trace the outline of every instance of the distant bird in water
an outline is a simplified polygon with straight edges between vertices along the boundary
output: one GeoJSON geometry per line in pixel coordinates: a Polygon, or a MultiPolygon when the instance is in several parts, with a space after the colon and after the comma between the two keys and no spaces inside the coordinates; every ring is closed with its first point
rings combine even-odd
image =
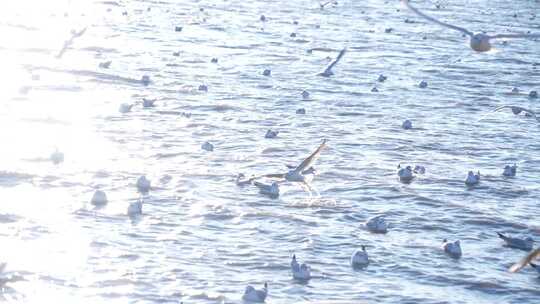
{"type": "Polygon", "coordinates": [[[108,69],[110,66],[112,62],[113,61],[107,61],[99,63],[99,68],[108,69]]]}
{"type": "Polygon", "coordinates": [[[397,168],[398,170],[397,174],[401,182],[406,183],[410,183],[414,178],[413,171],[411,166],[407,166],[403,168],[402,168],[400,164],[399,164],[397,168]]]}
{"type": "Polygon", "coordinates": [[[267,296],[268,292],[268,285],[266,282],[263,289],[259,290],[256,289],[250,285],[247,286],[243,295],[242,299],[249,302],[264,302],[267,296]]]}
{"type": "Polygon", "coordinates": [[[151,183],[150,180],[148,180],[144,174],[137,179],[136,185],[139,192],[145,193],[149,191],[151,187],[151,183]]]}
{"type": "Polygon", "coordinates": [[[262,74],[264,76],[270,76],[271,74],[271,70],[269,69],[265,69],[262,74]]]}
{"type": "Polygon", "coordinates": [[[279,133],[279,131],[276,131],[268,130],[265,135],[265,138],[269,139],[274,138],[276,138],[279,133]]]}
{"type": "Polygon", "coordinates": [[[379,82],[383,82],[387,80],[387,76],[386,76],[382,74],[380,74],[377,80],[379,82]]]}
{"type": "Polygon", "coordinates": [[[206,142],[204,143],[203,143],[201,147],[202,149],[210,152],[213,151],[214,147],[211,143],[207,142],[206,142]]]}
{"type": "Polygon", "coordinates": [[[450,257],[458,259],[462,256],[462,251],[460,245],[460,241],[458,240],[454,242],[449,242],[445,239],[444,238],[442,248],[450,257]]]}
{"type": "Polygon", "coordinates": [[[181,32],[183,29],[183,27],[179,26],[175,26],[175,32],[181,32]]]}
{"type": "Polygon", "coordinates": [[[524,239],[515,238],[503,235],[502,233],[497,232],[497,235],[505,242],[506,246],[513,248],[529,251],[532,250],[533,245],[534,241],[531,237],[527,237],[524,239]]]}
{"type": "Polygon", "coordinates": [[[419,84],[418,86],[421,88],[425,88],[429,85],[428,84],[426,81],[422,80],[419,84]]]}
{"type": "Polygon", "coordinates": [[[303,263],[301,265],[297,262],[296,257],[297,256],[293,255],[291,263],[291,268],[292,274],[294,279],[298,280],[305,281],[309,280],[311,277],[311,270],[309,266],[307,264],[303,263]]]}
{"type": "Polygon", "coordinates": [[[133,104],[122,103],[119,108],[119,112],[122,113],[126,113],[130,112],[133,106],[133,104]]]}
{"type": "Polygon", "coordinates": [[[266,15],[261,15],[259,19],[261,20],[259,21],[265,22],[267,20],[265,16],[266,15]]]}
{"type": "Polygon", "coordinates": [[[273,182],[270,185],[259,182],[254,182],[253,184],[258,188],[260,193],[266,195],[270,196],[271,198],[275,198],[279,197],[280,193],[280,191],[279,186],[277,182],[273,182]]]}
{"type": "Polygon", "coordinates": [[[407,119],[408,120],[405,120],[402,124],[402,128],[406,130],[412,129],[413,125],[412,126],[412,121],[407,119]]]}
{"type": "Polygon", "coordinates": [[[382,215],[381,215],[369,219],[365,224],[365,226],[370,232],[379,233],[387,233],[388,231],[388,223],[387,223],[382,215]]]}
{"type": "Polygon", "coordinates": [[[417,9],[411,6],[408,0],[402,0],[406,7],[418,15],[428,20],[437,24],[451,29],[456,30],[470,37],[470,47],[474,50],[478,52],[485,52],[491,50],[492,46],[491,45],[490,40],[496,39],[507,38],[536,38],[540,37],[540,34],[503,34],[489,35],[482,33],[474,33],[464,28],[442,22],[421,12],[417,9]]]}
{"type": "Polygon", "coordinates": [[[469,171],[467,177],[465,181],[465,184],[468,186],[473,186],[478,184],[480,180],[480,172],[478,172],[475,175],[473,171],[469,171]]]}
{"type": "Polygon", "coordinates": [[[141,78],[141,83],[146,86],[148,86],[149,85],[151,81],[150,82],[150,77],[147,75],[143,75],[141,78]]]}
{"type": "Polygon", "coordinates": [[[355,268],[361,268],[366,267],[369,263],[369,259],[368,254],[366,250],[366,246],[365,245],[361,245],[361,250],[356,250],[351,257],[351,261],[350,262],[352,267],[355,268]]]}
{"type": "Polygon", "coordinates": [[[425,172],[426,170],[424,166],[420,165],[415,165],[414,169],[413,170],[414,173],[421,174],[425,174],[425,172]]]}
{"type": "Polygon", "coordinates": [[[326,7],[326,6],[331,4],[336,5],[338,4],[338,2],[334,0],[330,1],[324,2],[321,2],[319,3],[321,11],[322,10],[326,7]]]}
{"type": "Polygon", "coordinates": [[[91,199],[91,204],[95,205],[96,206],[102,206],[106,204],[107,204],[108,200],[105,192],[101,190],[96,190],[93,195],[91,199]]]}
{"type": "Polygon", "coordinates": [[[295,113],[298,114],[306,114],[306,110],[304,108],[300,108],[298,109],[297,109],[295,113]]]}
{"type": "Polygon", "coordinates": [[[239,186],[243,186],[252,184],[252,183],[255,178],[254,176],[249,177],[251,178],[246,179],[246,177],[243,173],[239,173],[236,179],[236,185],[239,186]]]}
{"type": "Polygon", "coordinates": [[[211,63],[218,63],[218,58],[212,58],[211,61],[211,63]]]}
{"type": "Polygon", "coordinates": [[[346,52],[347,49],[345,48],[343,49],[342,49],[334,61],[333,61],[326,67],[324,71],[316,75],[319,75],[317,76],[329,77],[333,75],[332,69],[341,59],[346,52]]]}
{"type": "Polygon", "coordinates": [[[310,95],[310,94],[309,92],[304,90],[301,94],[303,99],[309,99],[310,95]]]}
{"type": "Polygon", "coordinates": [[[530,91],[529,96],[529,98],[537,98],[538,96],[538,92],[533,90],[534,91],[530,91]]]}
{"type": "Polygon", "coordinates": [[[50,155],[50,159],[53,163],[53,164],[57,165],[64,161],[64,153],[61,152],[56,148],[54,152],[50,155]]]}
{"type": "Polygon", "coordinates": [[[208,91],[208,87],[207,86],[203,84],[204,85],[199,85],[198,90],[201,91],[207,92],[208,91]]]}
{"type": "Polygon", "coordinates": [[[157,99],[149,99],[143,98],[143,107],[146,108],[154,107],[154,105],[157,99]]]}
{"type": "Polygon", "coordinates": [[[379,92],[379,90],[375,87],[374,86],[371,90],[371,92],[379,92]]]}
{"type": "Polygon", "coordinates": [[[511,91],[512,94],[518,94],[519,93],[519,89],[517,87],[513,87],[511,91]]]}
{"type": "Polygon", "coordinates": [[[517,272],[528,264],[532,263],[535,259],[540,258],[540,248],[538,248],[532,251],[520,261],[511,266],[509,270],[511,272],[517,272]]]}
{"type": "Polygon", "coordinates": [[[517,171],[517,165],[515,164],[511,166],[510,165],[506,165],[503,172],[503,176],[512,177],[514,177],[516,175],[517,171]]]}
{"type": "Polygon", "coordinates": [[[130,216],[134,216],[142,214],[142,207],[143,203],[140,199],[135,202],[130,203],[130,204],[127,209],[127,215],[130,216]]]}

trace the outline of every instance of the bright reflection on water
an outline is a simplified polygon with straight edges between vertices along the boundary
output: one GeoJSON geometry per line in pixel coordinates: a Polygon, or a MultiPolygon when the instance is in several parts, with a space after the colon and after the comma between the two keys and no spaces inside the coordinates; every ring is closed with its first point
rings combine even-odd
{"type": "MultiPolygon", "coordinates": [[[[539,281],[531,268],[512,275],[505,270],[525,253],[503,247],[495,232],[540,238],[538,187],[540,129],[533,119],[513,116],[509,111],[478,119],[497,106],[510,103],[538,110],[538,100],[526,97],[530,90],[539,90],[540,41],[529,40],[497,41],[495,51],[479,54],[470,50],[459,33],[424,22],[401,7],[397,1],[345,1],[321,11],[316,1],[42,1],[20,0],[4,4],[0,12],[0,55],[1,77],[0,140],[3,144],[0,162],[0,263],[7,262],[5,277],[10,280],[0,290],[0,299],[20,303],[121,303],[132,302],[237,303],[246,285],[269,283],[268,303],[327,302],[338,303],[539,303],[539,281]],[[315,166],[320,173],[312,183],[322,196],[311,198],[296,185],[284,184],[279,200],[262,197],[254,187],[235,187],[236,173],[257,174],[283,172],[286,164],[296,164],[325,138],[330,143],[315,166]],[[153,189],[144,196],[143,216],[131,218],[126,215],[127,206],[141,197],[134,184],[143,173],[151,180],[153,189]],[[312,266],[314,278],[305,285],[293,281],[288,267],[292,253],[312,266]],[[399,183],[394,172],[398,164],[424,164],[428,173],[407,185],[399,183]],[[383,213],[391,224],[387,235],[370,234],[360,227],[366,219],[383,213]],[[351,253],[365,243],[372,261],[367,269],[355,271],[348,265],[351,253]],[[464,256],[455,262],[438,249],[443,238],[462,240],[464,256]],[[314,76],[346,45],[349,50],[330,79],[314,76]],[[480,186],[467,190],[463,183],[468,170],[480,170],[483,176],[480,186]],[[110,203],[97,210],[88,202],[97,188],[106,191],[110,203]],[[72,32],[86,28],[86,33],[75,39],[61,58],[55,58],[72,32]],[[517,178],[501,178],[504,165],[518,163],[517,178]],[[48,158],[57,149],[65,154],[64,162],[55,166],[48,158]],[[120,103],[135,103],[131,113],[119,114],[120,103]],[[143,109],[142,98],[157,99],[155,108],[143,109]],[[404,132],[400,122],[410,118],[416,128],[404,132]],[[276,139],[264,139],[267,129],[280,131],[276,139]],[[206,140],[215,146],[213,153],[200,150],[206,140]],[[265,68],[273,70],[270,78],[260,75],[265,68]],[[310,91],[311,99],[302,100],[301,91],[310,91]],[[144,74],[152,81],[147,87],[140,80],[144,74]],[[417,86],[422,79],[430,84],[424,90],[417,86]],[[389,77],[384,83],[377,82],[379,73],[389,77]],[[208,85],[208,92],[197,91],[200,84],[208,85]],[[294,114],[298,108],[306,108],[306,115],[294,114]],[[510,94],[512,87],[519,87],[521,94],[510,94]],[[109,69],[98,65],[111,60],[109,69]],[[258,20],[263,13],[268,22],[258,20]]],[[[538,1],[444,1],[441,10],[429,1],[413,1],[432,15],[475,31],[510,32],[539,31],[538,1]]]]}

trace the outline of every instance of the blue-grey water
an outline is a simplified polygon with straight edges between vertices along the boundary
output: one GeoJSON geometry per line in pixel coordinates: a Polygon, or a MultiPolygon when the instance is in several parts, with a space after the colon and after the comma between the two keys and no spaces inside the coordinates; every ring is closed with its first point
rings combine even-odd
{"type": "MultiPolygon", "coordinates": [[[[246,284],[269,284],[267,303],[540,303],[540,279],[531,267],[513,275],[506,270],[527,252],[503,247],[495,232],[540,239],[540,126],[534,119],[502,112],[478,119],[499,105],[512,104],[539,110],[539,99],[528,99],[529,90],[540,90],[540,40],[524,39],[494,42],[495,51],[476,54],[458,32],[430,24],[410,13],[398,1],[344,0],[321,11],[317,1],[186,0],[142,1],[41,1],[19,0],[3,4],[0,13],[1,104],[0,109],[0,263],[6,263],[6,281],[0,288],[0,302],[33,303],[239,303],[246,284]],[[236,187],[236,173],[257,174],[284,172],[286,164],[297,164],[326,138],[330,142],[315,165],[319,173],[311,184],[320,194],[311,196],[295,184],[283,184],[278,200],[260,195],[255,187],[236,187]],[[143,216],[128,218],[126,207],[139,198],[134,182],[144,173],[152,182],[152,190],[144,196],[143,216]],[[288,267],[292,254],[311,265],[314,278],[304,284],[293,281],[288,267]],[[395,168],[400,164],[423,164],[428,171],[410,184],[399,183],[395,168]],[[369,233],[361,227],[367,218],[383,214],[391,225],[386,235],[369,233]],[[353,270],[349,264],[350,255],[362,245],[366,245],[372,263],[364,270],[353,270]],[[439,249],[443,238],[462,241],[463,257],[454,261],[439,249]],[[344,46],[348,51],[329,78],[316,76],[344,46]],[[105,190],[110,203],[97,210],[89,202],[95,189],[105,190]],[[71,33],[86,27],[87,31],[73,42],[60,59],[55,57],[71,33]],[[469,170],[482,172],[480,185],[468,189],[463,182],[469,170]],[[515,178],[501,177],[504,165],[516,163],[519,171],[515,178]],[[65,161],[56,166],[47,158],[57,148],[65,154],[65,161]],[[131,112],[122,115],[118,110],[121,103],[136,103],[131,112]],[[143,109],[141,98],[157,99],[155,108],[143,109]],[[403,120],[412,119],[415,128],[405,131],[400,127],[403,120]],[[276,139],[263,138],[269,128],[280,132],[276,139]],[[215,145],[213,153],[200,149],[205,140],[215,145]],[[150,75],[151,83],[145,87],[138,79],[150,75]],[[304,89],[312,95],[307,101],[300,95],[304,89]],[[378,74],[387,75],[388,81],[377,82],[378,74]],[[429,83],[424,90],[417,86],[422,79],[429,83]],[[208,85],[208,92],[197,91],[200,84],[208,85]],[[263,69],[273,70],[269,78],[262,75],[263,69]],[[520,94],[510,94],[512,87],[520,88],[520,94]],[[98,65],[111,60],[108,70],[98,65]],[[305,115],[294,113],[300,108],[307,110],[305,115]]],[[[412,1],[417,7],[446,21],[480,32],[540,32],[539,1],[457,1],[438,2],[412,1]]]]}

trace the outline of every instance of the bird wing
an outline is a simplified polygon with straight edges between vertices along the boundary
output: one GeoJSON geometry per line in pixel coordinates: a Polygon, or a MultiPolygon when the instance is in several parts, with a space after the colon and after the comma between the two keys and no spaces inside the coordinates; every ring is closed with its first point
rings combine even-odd
{"type": "Polygon", "coordinates": [[[325,139],[324,139],[320,146],[308,157],[297,167],[294,170],[295,172],[300,173],[310,166],[317,159],[321,152],[324,147],[325,149],[327,140],[325,139]]]}
{"type": "Polygon", "coordinates": [[[500,34],[490,35],[489,38],[492,39],[511,38],[540,38],[540,33],[533,33],[535,34],[529,33],[530,34],[524,33],[519,33],[517,34],[500,34]]]}
{"type": "Polygon", "coordinates": [[[532,251],[520,261],[511,266],[509,270],[511,272],[516,272],[518,271],[524,267],[536,258],[539,257],[540,257],[540,248],[538,248],[532,251]]]}
{"type": "Polygon", "coordinates": [[[322,74],[328,74],[331,70],[341,59],[345,53],[346,52],[346,48],[345,48],[343,49],[342,49],[334,61],[333,61],[327,66],[325,70],[322,74]]]}
{"type": "Polygon", "coordinates": [[[421,12],[417,9],[411,6],[408,0],[402,0],[402,1],[406,7],[418,15],[430,21],[445,27],[459,31],[471,37],[475,34],[469,31],[464,28],[456,26],[446,23],[440,21],[421,12]]]}
{"type": "Polygon", "coordinates": [[[516,108],[523,112],[526,112],[530,114],[534,117],[537,118],[536,113],[531,110],[522,107],[516,106],[510,106],[506,105],[504,106],[500,106],[496,108],[493,112],[498,112],[502,110],[507,108],[512,109],[516,108]]]}

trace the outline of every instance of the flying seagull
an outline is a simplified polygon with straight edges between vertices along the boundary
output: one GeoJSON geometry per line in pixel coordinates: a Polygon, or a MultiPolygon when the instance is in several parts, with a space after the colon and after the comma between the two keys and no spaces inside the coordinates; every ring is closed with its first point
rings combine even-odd
{"type": "Polygon", "coordinates": [[[517,106],[503,105],[505,106],[500,106],[498,107],[493,111],[483,116],[479,119],[479,121],[483,119],[488,115],[492,113],[499,112],[506,109],[511,109],[511,110],[514,115],[518,115],[524,112],[526,116],[530,117],[534,117],[536,120],[540,122],[540,118],[538,117],[534,111],[521,107],[517,106]]]}
{"type": "Polygon", "coordinates": [[[509,270],[511,272],[517,272],[535,259],[540,257],[540,248],[537,248],[529,253],[529,254],[520,261],[511,266],[509,270]]]}
{"type": "Polygon", "coordinates": [[[540,37],[540,33],[536,34],[527,34],[523,33],[519,34],[501,34],[489,35],[482,33],[474,33],[464,28],[446,23],[440,21],[419,11],[419,10],[411,6],[408,0],[401,0],[406,7],[418,15],[428,20],[437,24],[460,32],[470,37],[470,47],[474,50],[478,52],[485,52],[491,50],[491,45],[490,40],[494,39],[509,38],[536,38],[540,37]]]}
{"type": "Polygon", "coordinates": [[[317,76],[329,77],[335,74],[332,72],[332,68],[339,62],[345,53],[346,52],[346,48],[345,48],[343,49],[342,49],[334,61],[333,61],[326,67],[324,71],[316,75],[319,75],[317,76]]]}

